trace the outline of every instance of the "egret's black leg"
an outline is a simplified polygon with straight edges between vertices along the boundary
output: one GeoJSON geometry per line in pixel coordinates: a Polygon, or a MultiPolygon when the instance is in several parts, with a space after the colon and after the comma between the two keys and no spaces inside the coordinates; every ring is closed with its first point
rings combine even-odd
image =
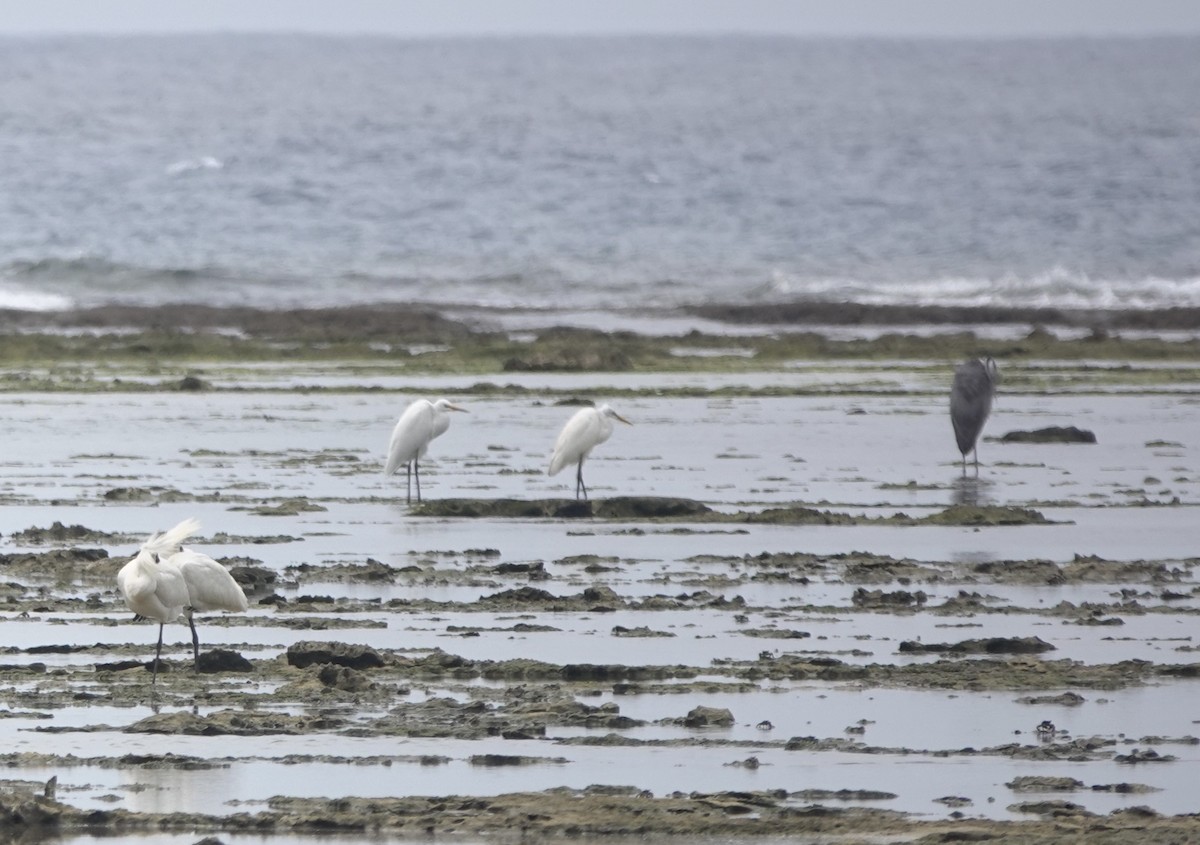
{"type": "Polygon", "coordinates": [[[582,497],[584,500],[588,500],[588,495],[586,486],[583,480],[583,475],[582,471],[583,467],[583,460],[581,459],[578,464],[577,473],[577,480],[576,499],[580,498],[580,493],[582,490],[582,497]]]}
{"type": "Polygon", "coordinates": [[[194,667],[197,672],[199,671],[198,658],[198,654],[199,644],[197,631],[193,619],[193,612],[189,608],[186,615],[192,635],[194,658],[194,667]]]}
{"type": "Polygon", "coordinates": [[[152,686],[156,685],[157,674],[159,667],[163,634],[164,623],[160,623],[160,626],[152,677],[152,686]]]}
{"type": "Polygon", "coordinates": [[[419,463],[417,459],[413,459],[414,474],[416,479],[417,499],[419,503],[422,501],[420,484],[419,463]]]}
{"type": "Polygon", "coordinates": [[[406,502],[411,503],[412,496],[412,462],[406,463],[406,473],[407,489],[406,502]]]}

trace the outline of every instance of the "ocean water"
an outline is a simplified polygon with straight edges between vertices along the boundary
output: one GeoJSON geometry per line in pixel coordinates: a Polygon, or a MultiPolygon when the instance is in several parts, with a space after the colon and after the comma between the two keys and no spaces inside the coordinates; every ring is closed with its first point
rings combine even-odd
{"type": "Polygon", "coordinates": [[[387,301],[557,309],[670,308],[697,303],[821,299],[908,303],[1049,305],[1103,308],[1200,306],[1200,38],[967,41],[814,40],[764,37],[666,38],[391,39],[232,35],[8,38],[0,40],[0,307],[50,308],[111,302],[199,302],[282,307],[387,301]]]}

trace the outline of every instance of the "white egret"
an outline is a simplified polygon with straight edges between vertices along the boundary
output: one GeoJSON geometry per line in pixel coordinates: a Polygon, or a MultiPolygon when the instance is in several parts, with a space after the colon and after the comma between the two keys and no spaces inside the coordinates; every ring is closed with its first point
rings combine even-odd
{"type": "Polygon", "coordinates": [[[629,425],[633,425],[606,403],[596,407],[585,407],[576,412],[565,425],[557,439],[548,472],[551,477],[570,464],[577,464],[576,497],[587,499],[587,490],[583,480],[583,463],[594,447],[608,440],[614,428],[613,419],[629,425]]]}
{"type": "Polygon", "coordinates": [[[421,501],[419,473],[419,459],[424,456],[431,441],[445,432],[450,424],[449,411],[468,412],[464,408],[446,399],[440,399],[435,402],[419,399],[411,403],[404,411],[393,430],[384,474],[389,476],[395,473],[402,465],[406,467],[406,474],[408,483],[407,500],[412,501],[412,477],[416,474],[417,500],[421,501]]]}
{"type": "Polygon", "coordinates": [[[209,556],[189,549],[182,549],[160,563],[160,565],[175,566],[181,573],[188,589],[189,601],[183,612],[191,630],[195,668],[199,670],[199,641],[194,619],[194,613],[216,610],[235,612],[245,612],[248,608],[248,601],[241,587],[225,567],[209,556]]]}
{"type": "Polygon", "coordinates": [[[162,647],[163,626],[178,619],[189,602],[188,587],[178,567],[158,562],[157,558],[160,552],[177,548],[184,538],[194,532],[193,520],[188,520],[165,533],[152,535],[143,543],[136,556],[122,567],[117,576],[118,588],[127,606],[136,614],[159,622],[159,633],[153,670],[152,685],[156,683],[162,647]]]}
{"type": "Polygon", "coordinates": [[[197,520],[187,519],[166,532],[151,536],[142,546],[137,556],[118,572],[118,585],[127,605],[139,615],[158,620],[160,628],[152,685],[156,680],[161,650],[163,625],[184,615],[191,630],[195,665],[198,670],[199,641],[193,617],[195,611],[221,610],[244,612],[249,606],[243,590],[224,567],[207,555],[183,548],[181,543],[201,528],[197,520]]]}
{"type": "Polygon", "coordinates": [[[974,451],[974,466],[978,474],[977,440],[990,413],[999,373],[996,363],[990,356],[985,359],[971,359],[956,367],[950,397],[950,416],[958,448],[962,455],[962,472],[965,477],[967,454],[974,451]]]}

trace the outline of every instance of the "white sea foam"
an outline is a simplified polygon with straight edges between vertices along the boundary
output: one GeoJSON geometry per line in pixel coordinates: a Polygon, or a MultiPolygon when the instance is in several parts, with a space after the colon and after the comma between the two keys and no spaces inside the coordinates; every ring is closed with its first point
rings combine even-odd
{"type": "Polygon", "coordinates": [[[1036,307],[1066,309],[1159,309],[1175,307],[1200,307],[1200,276],[1178,279],[1151,277],[1136,279],[1099,279],[1061,268],[1054,269],[1028,277],[1005,275],[994,279],[951,276],[907,281],[872,281],[833,278],[807,279],[777,273],[770,286],[772,298],[844,301],[876,305],[987,307],[1036,307]]]}
{"type": "Polygon", "coordinates": [[[212,156],[202,156],[197,158],[181,160],[172,163],[165,168],[165,172],[169,175],[175,175],[202,170],[215,170],[222,169],[224,165],[222,161],[212,156]]]}
{"type": "Polygon", "coordinates": [[[58,294],[30,290],[16,286],[5,284],[0,284],[0,309],[11,309],[29,311],[47,311],[62,310],[72,308],[75,304],[69,297],[58,294]]]}

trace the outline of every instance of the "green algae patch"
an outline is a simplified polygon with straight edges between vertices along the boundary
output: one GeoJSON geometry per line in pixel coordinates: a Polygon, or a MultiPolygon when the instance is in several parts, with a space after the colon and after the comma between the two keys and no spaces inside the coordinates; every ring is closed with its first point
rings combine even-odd
{"type": "MultiPolygon", "coordinates": [[[[1006,384],[1020,392],[1076,386],[1083,371],[1090,390],[1105,390],[1116,384],[1135,384],[1149,391],[1196,379],[1200,339],[1126,338],[1098,327],[1086,338],[1060,338],[1038,326],[1023,337],[996,342],[969,330],[929,335],[903,329],[939,316],[979,324],[970,311],[929,309],[871,312],[869,322],[895,329],[870,338],[835,339],[820,329],[829,323],[809,323],[811,304],[790,309],[773,305],[762,313],[717,306],[718,321],[761,324],[762,332],[741,334],[734,349],[726,335],[692,331],[682,335],[650,336],[632,332],[557,326],[537,328],[515,337],[508,333],[478,328],[427,309],[403,304],[378,303],[344,308],[273,310],[172,305],[155,307],[121,306],[50,312],[5,311],[0,318],[0,392],[162,393],[235,391],[255,364],[294,364],[298,372],[311,372],[312,364],[334,364],[342,378],[422,374],[487,375],[539,372],[674,373],[753,373],[787,369],[796,363],[841,360],[945,362],[986,353],[1017,365],[1006,372],[1006,384]],[[1021,371],[1019,362],[1036,359],[1071,363],[1064,372],[1021,371]],[[1177,367],[1139,367],[1126,362],[1179,362],[1177,367]],[[1096,366],[1096,361],[1121,361],[1121,367],[1096,366]]],[[[1104,321],[1125,320],[1142,329],[1193,328],[1199,308],[1183,313],[1174,311],[1106,313],[1104,321]]],[[[808,395],[813,387],[716,388],[692,387],[653,390],[659,395],[808,395]]],[[[992,314],[986,322],[1087,324],[1088,315],[1051,315],[1025,310],[992,314]]],[[[887,392],[892,382],[869,379],[831,389],[835,392],[887,392]]],[[[473,385],[464,392],[524,394],[530,391],[517,385],[473,385]]],[[[283,390],[312,392],[342,388],[292,383],[283,390]]],[[[863,325],[861,315],[841,314],[846,324],[863,325]]],[[[628,395],[639,391],[605,391],[607,395],[628,395]]]]}
{"type": "Polygon", "coordinates": [[[416,516],[475,518],[581,518],[592,517],[617,520],[628,519],[673,519],[705,517],[713,513],[709,507],[695,500],[669,497],[627,497],[595,501],[564,499],[521,500],[505,498],[495,499],[469,499],[455,498],[424,502],[413,507],[411,513],[416,516]]]}
{"type": "Polygon", "coordinates": [[[33,526],[13,533],[10,539],[18,545],[33,546],[56,544],[76,545],[82,543],[111,543],[115,544],[131,542],[132,538],[122,534],[98,531],[81,525],[65,525],[57,520],[48,528],[33,526]]]}
{"type": "Polygon", "coordinates": [[[998,439],[1000,443],[1073,443],[1094,444],[1098,443],[1096,436],[1092,431],[1081,429],[1075,426],[1064,427],[1060,426],[1053,426],[1034,430],[1020,430],[1007,432],[998,439]]]}
{"type": "Polygon", "coordinates": [[[297,516],[301,513],[310,512],[322,512],[327,511],[326,507],[311,502],[303,498],[295,498],[286,500],[273,504],[264,503],[251,508],[239,507],[234,507],[230,510],[247,510],[251,513],[261,516],[297,516]]]}
{"type": "Polygon", "coordinates": [[[672,497],[615,497],[610,499],[597,501],[595,508],[595,516],[607,519],[660,519],[664,518],[675,519],[710,515],[714,512],[707,506],[692,499],[672,497]]]}
{"type": "Polygon", "coordinates": [[[996,526],[1056,524],[1036,510],[1003,506],[978,506],[956,505],[934,514],[918,518],[899,513],[886,517],[871,517],[794,505],[768,508],[760,511],[719,512],[698,501],[686,498],[623,496],[602,500],[543,499],[527,500],[505,498],[493,499],[452,498],[420,503],[412,507],[411,515],[422,517],[518,519],[564,518],[591,518],[616,521],[634,520],[789,525],[849,525],[880,524],[902,526],[929,525],[965,526],[996,526]]]}
{"type": "Polygon", "coordinates": [[[449,498],[422,502],[412,507],[410,513],[415,516],[453,518],[500,518],[517,519],[575,517],[592,516],[591,503],[564,499],[525,500],[505,498],[489,499],[449,498]]]}
{"type": "MultiPolygon", "coordinates": [[[[528,837],[625,841],[654,835],[688,842],[717,837],[775,840],[782,836],[815,841],[904,841],[941,842],[1019,841],[1025,845],[1049,845],[1067,840],[1107,845],[1156,841],[1193,841],[1200,836],[1200,819],[1193,815],[1165,816],[1135,808],[1120,809],[1103,816],[1039,802],[1037,806],[1019,805],[1036,819],[995,821],[981,818],[933,820],[878,808],[825,806],[811,801],[878,798],[885,794],[825,790],[791,793],[781,790],[673,793],[659,797],[632,786],[608,785],[483,796],[455,795],[372,798],[346,797],[273,796],[262,812],[218,815],[79,809],[40,793],[42,784],[31,784],[22,790],[10,790],[0,797],[0,812],[9,830],[24,841],[75,833],[129,837],[133,833],[155,834],[165,830],[188,830],[194,838],[203,834],[254,836],[345,833],[394,836],[408,839],[472,837],[503,843],[515,829],[528,837]]],[[[422,757],[420,765],[443,765],[445,758],[422,757]]]]}
{"type": "Polygon", "coordinates": [[[940,512],[923,518],[918,522],[925,524],[960,526],[1002,526],[1025,525],[1043,525],[1056,524],[1037,510],[1007,506],[987,506],[953,505],[940,512]]]}
{"type": "Polygon", "coordinates": [[[1055,646],[1036,637],[996,637],[984,639],[972,639],[951,643],[925,643],[914,641],[904,641],[900,643],[898,650],[900,654],[1034,654],[1055,650],[1055,646]]]}
{"type": "Polygon", "coordinates": [[[240,736],[256,736],[276,734],[298,735],[316,730],[329,730],[341,725],[326,717],[291,716],[286,714],[242,712],[229,710],[223,710],[205,716],[201,716],[186,712],[160,713],[145,718],[125,728],[125,732],[134,733],[211,736],[225,735],[240,736]]]}
{"type": "Polygon", "coordinates": [[[755,524],[796,525],[851,525],[873,520],[854,517],[848,514],[824,511],[798,506],[769,508],[759,512],[741,512],[732,520],[755,524]]]}

